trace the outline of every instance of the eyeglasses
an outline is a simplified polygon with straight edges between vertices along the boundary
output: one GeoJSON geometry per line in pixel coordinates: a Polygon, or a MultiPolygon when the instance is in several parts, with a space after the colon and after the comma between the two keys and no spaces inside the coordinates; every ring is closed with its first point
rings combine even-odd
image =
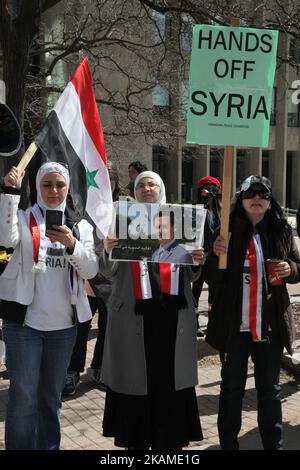
{"type": "Polygon", "coordinates": [[[251,199],[255,197],[257,195],[262,199],[269,200],[272,198],[272,194],[270,191],[264,190],[258,190],[250,189],[242,192],[242,199],[251,199]]]}
{"type": "Polygon", "coordinates": [[[160,185],[157,184],[152,182],[148,182],[150,183],[141,183],[136,186],[137,191],[138,190],[140,189],[144,189],[148,188],[152,190],[160,185]]]}

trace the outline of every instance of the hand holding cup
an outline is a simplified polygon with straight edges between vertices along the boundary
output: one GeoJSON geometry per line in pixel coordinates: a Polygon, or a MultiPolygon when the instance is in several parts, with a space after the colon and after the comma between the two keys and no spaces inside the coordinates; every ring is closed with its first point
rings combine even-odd
{"type": "Polygon", "coordinates": [[[289,263],[285,261],[278,259],[268,259],[266,260],[270,283],[273,285],[280,285],[283,283],[283,279],[286,277],[290,276],[291,272],[291,269],[289,263]]]}

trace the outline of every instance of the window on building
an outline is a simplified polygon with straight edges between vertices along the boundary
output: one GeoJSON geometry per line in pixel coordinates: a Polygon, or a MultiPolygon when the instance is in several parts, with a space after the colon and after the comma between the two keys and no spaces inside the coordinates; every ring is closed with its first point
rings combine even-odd
{"type": "Polygon", "coordinates": [[[289,53],[291,61],[295,64],[300,64],[300,39],[296,38],[292,38],[290,41],[290,48],[289,53]]]}
{"type": "Polygon", "coordinates": [[[168,153],[167,149],[161,146],[153,146],[152,153],[152,167],[153,171],[159,174],[164,182],[166,183],[167,177],[168,155],[168,153]]]}
{"type": "Polygon", "coordinates": [[[180,42],[182,51],[186,53],[190,52],[192,48],[192,26],[193,24],[191,19],[188,15],[184,14],[181,17],[180,38],[180,42]]]}
{"type": "Polygon", "coordinates": [[[188,100],[189,88],[189,84],[187,80],[183,80],[185,81],[181,82],[180,89],[180,96],[181,112],[182,118],[185,119],[186,117],[188,106],[188,100]]]}
{"type": "Polygon", "coordinates": [[[270,124],[271,126],[275,126],[276,124],[276,115],[277,97],[277,91],[276,87],[273,87],[272,91],[271,108],[270,124]]]}
{"type": "Polygon", "coordinates": [[[294,152],[290,151],[287,151],[286,166],[286,207],[291,208],[292,196],[292,176],[293,166],[294,156],[294,152]]]}
{"type": "Polygon", "coordinates": [[[270,154],[268,150],[263,150],[262,153],[262,175],[268,178],[269,178],[269,166],[270,154]]]}
{"type": "Polygon", "coordinates": [[[165,37],[166,19],[165,15],[158,12],[153,12],[152,16],[153,20],[153,39],[157,42],[161,42],[165,37]]]}
{"type": "Polygon", "coordinates": [[[166,114],[170,112],[170,96],[168,90],[164,87],[160,85],[156,85],[153,89],[152,94],[152,99],[153,109],[155,114],[166,114]]]}
{"type": "Polygon", "coordinates": [[[167,39],[171,39],[173,36],[173,30],[174,26],[173,23],[172,14],[168,14],[168,12],[165,17],[165,38],[167,39]]]}
{"type": "Polygon", "coordinates": [[[209,174],[212,176],[217,177],[219,180],[221,173],[222,175],[221,167],[222,169],[222,149],[218,148],[211,148],[210,151],[210,170],[209,174]]]}
{"type": "Polygon", "coordinates": [[[288,127],[299,127],[299,106],[298,104],[293,102],[292,97],[292,96],[295,91],[294,89],[289,89],[287,95],[288,102],[287,106],[288,118],[288,127]]]}
{"type": "Polygon", "coordinates": [[[246,175],[245,169],[246,149],[237,148],[236,153],[236,189],[240,188],[241,184],[248,175],[246,175]]]}
{"type": "Polygon", "coordinates": [[[182,173],[181,192],[182,202],[185,203],[191,202],[193,199],[193,153],[192,149],[186,148],[182,150],[182,173]]]}

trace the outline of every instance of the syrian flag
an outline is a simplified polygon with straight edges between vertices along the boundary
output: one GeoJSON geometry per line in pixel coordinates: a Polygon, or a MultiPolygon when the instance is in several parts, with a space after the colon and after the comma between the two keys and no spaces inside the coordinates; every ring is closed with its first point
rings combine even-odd
{"type": "Polygon", "coordinates": [[[94,94],[88,59],[84,58],[80,64],[54,107],[48,116],[44,126],[36,138],[35,141],[49,161],[54,161],[67,164],[70,172],[70,191],[75,206],[82,216],[87,212],[103,236],[106,236],[111,223],[113,207],[110,182],[105,149],[105,145],[102,127],[94,94]]]}

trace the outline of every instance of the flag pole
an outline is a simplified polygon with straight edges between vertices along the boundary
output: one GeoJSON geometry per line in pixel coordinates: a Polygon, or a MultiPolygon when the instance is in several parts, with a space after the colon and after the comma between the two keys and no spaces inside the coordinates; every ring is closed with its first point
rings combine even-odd
{"type": "MultiPolygon", "coordinates": [[[[228,243],[229,239],[229,226],[230,204],[231,198],[232,176],[233,158],[233,154],[234,146],[225,146],[224,152],[223,169],[223,182],[221,215],[221,221],[220,234],[228,243]]],[[[227,253],[219,255],[219,269],[226,269],[227,265],[227,253]]],[[[230,27],[240,27],[240,18],[232,18],[230,22],[230,27]]]]}
{"type": "Polygon", "coordinates": [[[37,146],[35,143],[36,142],[32,142],[22,157],[20,161],[17,166],[19,173],[23,173],[30,161],[34,155],[38,147],[37,146]]]}

